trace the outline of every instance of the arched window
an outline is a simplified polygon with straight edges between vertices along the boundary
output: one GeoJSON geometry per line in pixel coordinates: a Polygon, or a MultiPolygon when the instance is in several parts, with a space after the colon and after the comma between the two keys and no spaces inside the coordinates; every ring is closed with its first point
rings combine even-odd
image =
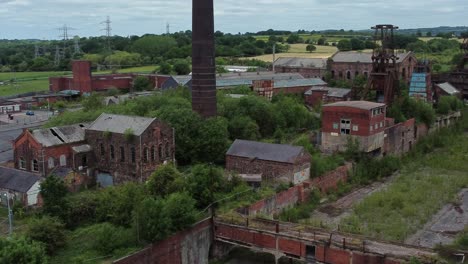
{"type": "Polygon", "coordinates": [[[166,142],[165,147],[166,158],[170,158],[171,157],[169,144],[170,143],[166,142]]]}
{"type": "Polygon", "coordinates": [[[48,168],[51,169],[55,167],[54,160],[54,158],[53,157],[49,157],[48,162],[48,168]]]}
{"type": "Polygon", "coordinates": [[[115,158],[115,150],[113,145],[110,145],[110,156],[111,160],[114,160],[115,158]]]}
{"type": "Polygon", "coordinates": [[[37,160],[33,160],[32,163],[32,171],[37,172],[39,171],[39,165],[37,160]]]}
{"type": "Polygon", "coordinates": [[[406,68],[403,68],[402,71],[402,77],[403,79],[406,78],[406,68]]]}
{"type": "Polygon", "coordinates": [[[60,158],[60,166],[64,167],[64,166],[68,165],[67,164],[66,156],[65,155],[61,155],[60,158]]]}
{"type": "Polygon", "coordinates": [[[364,75],[367,79],[368,77],[368,72],[364,72],[364,75]]]}
{"type": "Polygon", "coordinates": [[[22,169],[26,169],[26,162],[24,158],[22,157],[20,157],[19,162],[19,168],[22,169]]]}
{"type": "Polygon", "coordinates": [[[152,146],[151,149],[151,161],[152,161],[154,162],[156,158],[156,150],[154,146],[152,146]]]}
{"type": "Polygon", "coordinates": [[[135,147],[131,147],[131,162],[134,163],[136,162],[136,154],[135,147]]]}
{"type": "Polygon", "coordinates": [[[359,72],[357,70],[355,73],[355,77],[358,77],[359,76],[359,72]]]}
{"type": "Polygon", "coordinates": [[[335,71],[332,70],[331,73],[331,78],[335,78],[335,71]]]}
{"type": "Polygon", "coordinates": [[[347,76],[346,76],[349,81],[351,78],[351,72],[349,71],[347,71],[347,76]]]}
{"type": "Polygon", "coordinates": [[[147,146],[146,148],[145,146],[143,153],[143,157],[144,155],[143,159],[145,163],[148,162],[149,155],[148,150],[147,146]]]}
{"type": "Polygon", "coordinates": [[[161,144],[159,145],[158,158],[161,162],[163,159],[163,149],[161,148],[163,148],[161,144]]]}
{"type": "Polygon", "coordinates": [[[101,156],[104,156],[105,155],[105,151],[103,143],[100,143],[100,150],[101,156]]]}
{"type": "Polygon", "coordinates": [[[125,162],[125,152],[124,147],[120,147],[120,160],[121,162],[125,162]]]}

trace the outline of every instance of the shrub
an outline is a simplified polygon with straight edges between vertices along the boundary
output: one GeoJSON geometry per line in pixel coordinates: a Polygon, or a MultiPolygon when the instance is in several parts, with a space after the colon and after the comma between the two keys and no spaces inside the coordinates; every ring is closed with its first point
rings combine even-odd
{"type": "Polygon", "coordinates": [[[194,224],[197,218],[197,212],[195,208],[196,201],[187,193],[174,193],[169,195],[166,201],[165,207],[164,209],[168,217],[171,219],[172,223],[171,230],[174,232],[182,230],[194,224]]]}
{"type": "Polygon", "coordinates": [[[29,240],[24,237],[14,237],[10,239],[7,239],[0,237],[0,263],[30,264],[41,264],[48,263],[48,259],[46,255],[44,246],[39,242],[29,240]]]}
{"type": "Polygon", "coordinates": [[[169,235],[171,228],[171,220],[167,214],[167,210],[164,209],[166,205],[164,200],[160,199],[147,198],[141,202],[138,207],[134,210],[133,215],[134,224],[135,228],[138,232],[140,238],[147,242],[153,242],[161,240],[165,238],[169,235]]]}
{"type": "Polygon", "coordinates": [[[111,254],[114,250],[127,247],[130,245],[135,244],[135,240],[134,235],[131,229],[127,229],[120,227],[115,226],[109,223],[96,224],[91,231],[94,235],[95,239],[93,241],[93,248],[97,250],[103,254],[111,254]]]}
{"type": "Polygon", "coordinates": [[[28,225],[28,228],[26,232],[27,236],[33,240],[44,243],[46,247],[48,255],[53,255],[59,248],[65,245],[65,241],[64,224],[56,218],[45,216],[41,217],[43,218],[38,218],[32,219],[28,225]]]}

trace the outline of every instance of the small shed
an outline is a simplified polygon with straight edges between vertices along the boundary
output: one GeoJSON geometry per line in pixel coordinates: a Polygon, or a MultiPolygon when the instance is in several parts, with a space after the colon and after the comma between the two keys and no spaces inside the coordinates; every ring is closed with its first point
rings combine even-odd
{"type": "Polygon", "coordinates": [[[37,175],[32,173],[20,170],[9,168],[4,167],[0,167],[0,204],[6,207],[8,198],[21,202],[25,206],[33,206],[38,204],[38,197],[39,195],[41,178],[37,175]]]}

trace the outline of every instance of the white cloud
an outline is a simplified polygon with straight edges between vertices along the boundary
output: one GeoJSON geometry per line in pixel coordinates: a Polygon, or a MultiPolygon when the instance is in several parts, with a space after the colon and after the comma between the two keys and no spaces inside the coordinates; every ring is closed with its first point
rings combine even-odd
{"type": "MultiPolygon", "coordinates": [[[[403,28],[445,25],[465,25],[466,10],[468,10],[468,0],[394,0],[390,2],[374,0],[247,0],[215,0],[215,10],[216,29],[229,32],[253,32],[270,28],[292,30],[303,29],[316,30],[333,28],[356,29],[364,29],[378,23],[393,23],[403,28]]],[[[77,29],[74,34],[85,36],[102,34],[100,24],[108,14],[113,22],[112,26],[115,34],[123,35],[151,33],[160,33],[165,31],[166,22],[170,22],[172,31],[191,29],[191,0],[93,0],[0,0],[0,23],[2,27],[0,38],[57,38],[56,28],[66,24],[77,29]]]]}

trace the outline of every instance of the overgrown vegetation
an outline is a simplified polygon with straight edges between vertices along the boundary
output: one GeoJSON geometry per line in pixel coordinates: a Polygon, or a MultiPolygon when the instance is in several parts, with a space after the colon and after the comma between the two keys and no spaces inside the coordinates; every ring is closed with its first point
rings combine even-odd
{"type": "Polygon", "coordinates": [[[468,186],[468,179],[466,175],[468,161],[467,157],[468,151],[468,138],[466,134],[468,127],[467,110],[463,118],[455,127],[445,128],[420,140],[415,147],[404,159],[404,166],[396,180],[384,191],[373,194],[356,206],[353,215],[343,220],[340,225],[345,231],[359,233],[379,238],[402,241],[409,235],[417,231],[444,205],[453,200],[460,189],[468,186]]]}

